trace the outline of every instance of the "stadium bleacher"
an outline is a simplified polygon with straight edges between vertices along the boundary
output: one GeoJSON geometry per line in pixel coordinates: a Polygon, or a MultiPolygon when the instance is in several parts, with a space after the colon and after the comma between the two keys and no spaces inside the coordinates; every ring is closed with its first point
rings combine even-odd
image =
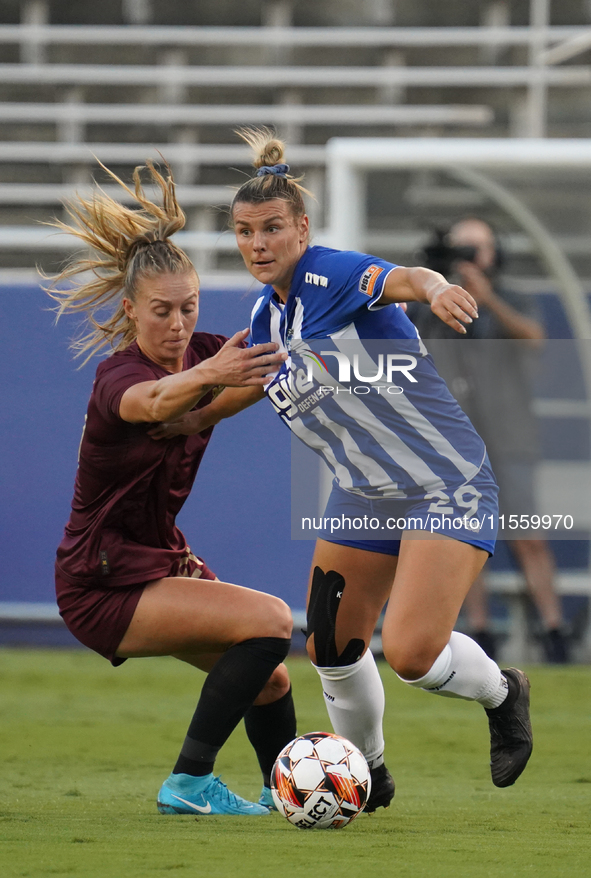
{"type": "MultiPolygon", "coordinates": [[[[61,200],[88,189],[93,179],[106,182],[95,156],[127,180],[134,165],[162,153],[172,165],[189,222],[178,240],[194,257],[205,287],[246,289],[250,285],[227,227],[227,204],[249,168],[249,155],[232,130],[247,124],[272,124],[289,143],[288,160],[319,198],[308,204],[316,241],[322,242],[326,223],[325,196],[326,142],[335,136],[504,138],[508,137],[591,137],[591,4],[578,0],[485,0],[449,0],[445,4],[407,0],[303,0],[199,0],[105,0],[100,4],[62,0],[12,0],[0,4],[0,283],[35,282],[37,265],[50,273],[73,246],[39,224],[61,214],[61,200]]],[[[423,170],[368,175],[366,249],[399,262],[413,262],[430,227],[472,210],[485,214],[502,230],[513,284],[522,290],[547,294],[544,306],[558,325],[563,318],[552,282],[543,276],[529,240],[478,193],[437,171],[423,170]]],[[[549,179],[540,171],[505,173],[504,181],[533,209],[559,242],[587,288],[591,288],[591,180],[568,170],[549,179]]],[[[515,579],[499,573],[499,590],[515,590],[515,579]]],[[[547,411],[548,421],[562,417],[556,408],[547,411]]],[[[586,403],[574,419],[588,415],[586,403]]]]}
{"type": "MultiPolygon", "coordinates": [[[[237,124],[273,124],[290,143],[291,159],[321,198],[310,210],[320,238],[324,220],[322,197],[326,141],[332,136],[576,136],[588,133],[590,13],[586,3],[512,2],[446,2],[444,17],[437,4],[387,0],[299,3],[282,0],[190,3],[126,0],[101,3],[27,0],[3,3],[0,12],[0,271],[29,274],[36,263],[51,270],[64,252],[34,231],[34,224],[60,211],[60,201],[96,177],[94,154],[123,174],[159,149],[173,165],[189,215],[188,231],[195,234],[185,242],[211,274],[241,273],[231,242],[224,242],[225,213],[220,209],[248,166],[248,155],[232,133],[237,124]]],[[[421,229],[421,197],[431,213],[434,200],[443,198],[445,210],[462,195],[451,189],[443,194],[437,180],[414,175],[400,200],[393,186],[385,187],[391,206],[385,217],[381,199],[370,194],[372,215],[377,218],[370,243],[407,260],[416,245],[399,233],[402,215],[408,228],[409,202],[421,229]]],[[[565,246],[580,253],[587,245],[571,232],[565,246]]],[[[555,207],[556,191],[546,200],[555,207]]]]}

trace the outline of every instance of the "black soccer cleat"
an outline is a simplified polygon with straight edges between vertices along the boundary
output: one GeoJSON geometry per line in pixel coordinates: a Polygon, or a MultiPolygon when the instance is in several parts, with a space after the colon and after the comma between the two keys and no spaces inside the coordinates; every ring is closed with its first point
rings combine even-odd
{"type": "Polygon", "coordinates": [[[370,769],[371,781],[371,792],[364,809],[365,813],[374,813],[378,807],[388,808],[395,794],[395,784],[393,778],[384,763],[380,767],[370,769]]]}
{"type": "Polygon", "coordinates": [[[529,713],[529,699],[530,683],[524,672],[514,668],[501,671],[508,683],[509,689],[506,701],[497,708],[485,710],[488,716],[491,739],[491,774],[494,785],[498,787],[507,787],[514,784],[525,768],[533,748],[533,737],[529,713]]]}

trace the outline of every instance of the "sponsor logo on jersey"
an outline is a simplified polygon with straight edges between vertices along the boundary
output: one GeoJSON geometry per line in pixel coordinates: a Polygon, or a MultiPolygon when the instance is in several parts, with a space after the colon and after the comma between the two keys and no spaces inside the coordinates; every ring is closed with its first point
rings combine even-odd
{"type": "Polygon", "coordinates": [[[332,393],[333,387],[316,387],[307,380],[305,372],[300,369],[293,372],[280,372],[273,381],[266,389],[266,393],[275,410],[288,425],[293,420],[309,409],[314,408],[326,396],[332,393]]]}
{"type": "Polygon", "coordinates": [[[323,287],[328,287],[328,278],[311,272],[306,272],[305,277],[305,283],[311,284],[323,287]]]}
{"type": "Polygon", "coordinates": [[[362,275],[360,279],[358,288],[360,292],[365,294],[371,297],[378,277],[384,270],[382,267],[371,264],[362,275]]]}

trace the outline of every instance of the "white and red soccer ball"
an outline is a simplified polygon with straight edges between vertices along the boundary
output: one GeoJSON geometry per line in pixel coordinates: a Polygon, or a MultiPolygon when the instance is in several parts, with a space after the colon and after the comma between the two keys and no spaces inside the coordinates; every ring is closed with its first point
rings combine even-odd
{"type": "Polygon", "coordinates": [[[289,743],[280,753],[274,765],[271,775],[271,786],[273,799],[280,813],[290,822],[299,828],[340,828],[351,822],[364,808],[371,789],[371,780],[368,764],[358,748],[345,738],[324,732],[313,732],[301,736],[289,743]]]}

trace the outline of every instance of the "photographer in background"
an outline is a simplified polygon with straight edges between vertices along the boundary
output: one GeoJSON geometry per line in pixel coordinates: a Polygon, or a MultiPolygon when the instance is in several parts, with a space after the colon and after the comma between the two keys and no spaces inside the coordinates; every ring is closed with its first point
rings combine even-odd
{"type": "MultiPolygon", "coordinates": [[[[477,218],[468,218],[453,225],[447,234],[437,233],[436,239],[425,250],[425,264],[450,279],[450,275],[457,274],[457,282],[471,294],[478,304],[480,318],[469,326],[465,338],[459,338],[432,315],[428,308],[412,302],[407,311],[434,356],[438,370],[484,440],[500,489],[500,511],[506,516],[536,513],[534,494],[535,467],[540,455],[535,420],[531,407],[530,371],[532,356],[541,346],[545,337],[544,328],[537,318],[531,298],[502,288],[498,283],[502,255],[493,231],[487,223],[477,218]]],[[[546,661],[553,663],[566,663],[569,657],[560,602],[554,587],[555,565],[553,556],[546,541],[532,536],[529,531],[509,531],[505,528],[505,536],[517,537],[506,542],[523,573],[528,591],[539,613],[543,629],[541,640],[546,661]]],[[[495,638],[490,630],[486,592],[482,576],[475,583],[464,604],[474,639],[494,658],[496,650],[495,638]]]]}

